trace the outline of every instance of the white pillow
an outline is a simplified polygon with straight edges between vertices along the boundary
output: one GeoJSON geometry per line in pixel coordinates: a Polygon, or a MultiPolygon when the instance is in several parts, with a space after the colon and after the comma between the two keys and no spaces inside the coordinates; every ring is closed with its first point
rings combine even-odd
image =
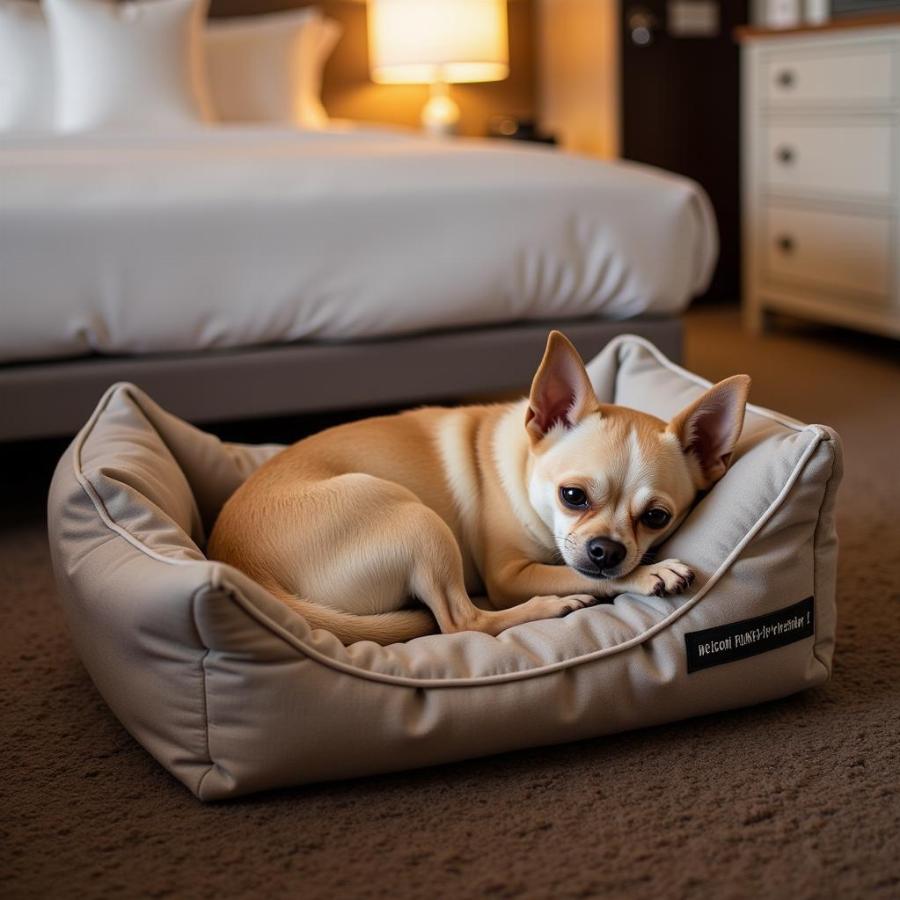
{"type": "Polygon", "coordinates": [[[41,8],[37,3],[20,0],[0,0],[0,131],[28,129],[48,129],[52,126],[54,88],[48,37],[41,8]]]}
{"type": "Polygon", "coordinates": [[[271,121],[310,127],[320,127],[327,123],[328,118],[320,99],[323,68],[341,33],[341,26],[332,20],[322,18],[318,10],[309,8],[276,14],[212,21],[207,24],[206,56],[212,102],[218,118],[230,122],[271,121]]]}
{"type": "Polygon", "coordinates": [[[118,4],[109,0],[43,0],[54,54],[56,93],[56,124],[63,131],[137,127],[146,128],[184,127],[210,119],[201,36],[208,0],[140,0],[118,4]]]}

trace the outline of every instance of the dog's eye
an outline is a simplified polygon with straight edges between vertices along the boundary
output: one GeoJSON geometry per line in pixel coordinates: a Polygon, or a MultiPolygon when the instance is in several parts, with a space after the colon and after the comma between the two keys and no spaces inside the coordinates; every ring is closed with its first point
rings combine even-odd
{"type": "Polygon", "coordinates": [[[660,529],[666,527],[671,520],[672,516],[667,510],[658,507],[654,507],[645,511],[641,517],[641,522],[650,529],[660,529]]]}
{"type": "Polygon", "coordinates": [[[560,498],[563,504],[568,507],[574,509],[585,509],[588,505],[588,498],[586,493],[583,489],[575,487],[564,487],[560,487],[560,498]]]}

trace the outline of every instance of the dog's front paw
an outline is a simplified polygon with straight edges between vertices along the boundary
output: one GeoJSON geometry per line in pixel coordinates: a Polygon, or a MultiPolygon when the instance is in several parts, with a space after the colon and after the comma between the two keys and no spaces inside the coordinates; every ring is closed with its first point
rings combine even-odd
{"type": "Polygon", "coordinates": [[[670,596],[682,593],[693,583],[695,577],[694,573],[688,566],[676,559],[668,559],[651,565],[639,567],[628,581],[634,580],[640,593],[658,596],[670,596]]]}
{"type": "Polygon", "coordinates": [[[541,618],[547,618],[561,617],[577,610],[597,604],[599,599],[589,594],[576,594],[567,596],[549,595],[532,597],[528,604],[541,608],[541,618]]]}

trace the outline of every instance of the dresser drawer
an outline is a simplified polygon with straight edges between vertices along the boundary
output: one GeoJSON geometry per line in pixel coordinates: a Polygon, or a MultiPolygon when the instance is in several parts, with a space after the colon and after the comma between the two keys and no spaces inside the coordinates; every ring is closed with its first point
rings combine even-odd
{"type": "Polygon", "coordinates": [[[785,125],[772,123],[765,129],[764,148],[764,182],[768,189],[806,191],[881,199],[890,198],[893,179],[893,126],[889,124],[864,124],[846,123],[831,125],[785,125]]]}
{"type": "Polygon", "coordinates": [[[774,52],[767,56],[761,68],[763,77],[762,96],[767,104],[772,106],[821,105],[825,104],[880,103],[890,102],[895,97],[895,81],[893,77],[893,51],[891,47],[881,44],[870,47],[836,47],[774,52]]]}
{"type": "Polygon", "coordinates": [[[763,257],[767,279],[774,281],[791,281],[815,284],[834,291],[847,291],[888,298],[891,288],[893,223],[891,218],[838,212],[827,212],[771,205],[763,211],[763,257]]]}

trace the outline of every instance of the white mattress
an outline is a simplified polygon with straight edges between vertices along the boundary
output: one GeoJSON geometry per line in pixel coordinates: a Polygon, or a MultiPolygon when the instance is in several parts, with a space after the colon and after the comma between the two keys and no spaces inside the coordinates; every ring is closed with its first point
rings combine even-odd
{"type": "Polygon", "coordinates": [[[646,313],[677,314],[707,284],[717,253],[715,222],[703,190],[688,180],[634,164],[606,164],[546,148],[483,140],[434,141],[402,133],[341,129],[325,132],[217,128],[175,135],[8,137],[0,141],[0,362],[94,353],[151,353],[245,346],[305,339],[341,340],[400,334],[429,329],[530,319],[560,319],[592,315],[620,319],[646,313]]]}

